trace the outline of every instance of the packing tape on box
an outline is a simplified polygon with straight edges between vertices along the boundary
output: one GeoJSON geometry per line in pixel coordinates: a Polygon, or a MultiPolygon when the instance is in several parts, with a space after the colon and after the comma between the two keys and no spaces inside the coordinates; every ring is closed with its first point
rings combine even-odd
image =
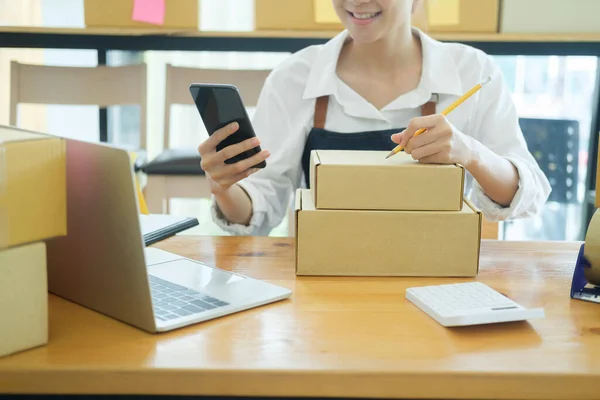
{"type": "Polygon", "coordinates": [[[597,210],[591,220],[589,224],[585,239],[584,252],[584,256],[591,265],[591,268],[585,268],[584,272],[585,276],[589,283],[600,287],[600,210],[597,210]]]}
{"type": "Polygon", "coordinates": [[[8,213],[6,201],[7,197],[8,175],[7,171],[6,150],[4,147],[0,147],[0,249],[8,247],[9,231],[8,220],[8,213]]]}

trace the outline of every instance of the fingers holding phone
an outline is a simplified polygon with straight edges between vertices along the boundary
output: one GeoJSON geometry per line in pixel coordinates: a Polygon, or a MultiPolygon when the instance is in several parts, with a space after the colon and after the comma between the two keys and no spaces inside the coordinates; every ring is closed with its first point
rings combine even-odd
{"type": "Polygon", "coordinates": [[[201,167],[205,170],[213,194],[220,194],[226,192],[232,185],[249,176],[257,169],[265,168],[269,153],[261,149],[259,140],[257,138],[238,89],[234,85],[203,83],[195,83],[190,85],[190,92],[199,113],[204,124],[209,137],[198,149],[202,159],[201,167]]]}
{"type": "Polygon", "coordinates": [[[235,122],[217,130],[205,141],[197,148],[201,157],[201,166],[205,173],[210,185],[213,194],[219,194],[228,190],[231,186],[253,174],[260,169],[256,167],[264,164],[264,162],[270,155],[267,150],[261,150],[249,157],[241,158],[239,156],[259,147],[261,143],[257,137],[252,137],[231,145],[221,148],[219,145],[223,143],[228,138],[237,132],[239,128],[239,124],[235,122]],[[235,163],[230,161],[238,159],[235,163]]]}

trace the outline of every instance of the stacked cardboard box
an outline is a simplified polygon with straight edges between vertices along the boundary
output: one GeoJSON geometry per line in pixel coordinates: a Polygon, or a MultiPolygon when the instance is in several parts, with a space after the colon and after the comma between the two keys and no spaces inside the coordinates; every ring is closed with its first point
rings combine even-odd
{"type": "Polygon", "coordinates": [[[387,160],[385,152],[318,150],[311,153],[310,190],[299,189],[296,196],[296,271],[298,275],[402,276],[469,277],[477,275],[479,264],[479,249],[481,238],[481,213],[463,195],[465,172],[461,165],[428,165],[419,163],[403,152],[387,160]]]}
{"type": "Polygon", "coordinates": [[[162,9],[157,1],[149,2],[138,1],[138,7],[142,7],[140,15],[152,18],[139,20],[134,18],[134,12],[135,0],[84,0],[84,13],[86,28],[105,28],[135,30],[145,29],[150,30],[199,31],[199,0],[166,0],[162,9]],[[155,17],[162,20],[158,23],[154,22],[155,17]],[[163,17],[157,17],[157,13],[163,17]]]}
{"type": "MultiPolygon", "coordinates": [[[[412,24],[417,27],[429,33],[457,33],[497,33],[499,26],[500,0],[425,0],[422,8],[417,10],[413,16],[412,24]]],[[[296,30],[340,31],[345,28],[334,11],[331,0],[303,0],[294,2],[278,0],[255,0],[255,30],[296,30]]]]}
{"type": "Polygon", "coordinates": [[[0,313],[3,322],[0,326],[0,357],[46,344],[48,340],[48,302],[45,241],[54,237],[65,235],[67,230],[66,211],[66,142],[62,139],[0,125],[0,313]]]}

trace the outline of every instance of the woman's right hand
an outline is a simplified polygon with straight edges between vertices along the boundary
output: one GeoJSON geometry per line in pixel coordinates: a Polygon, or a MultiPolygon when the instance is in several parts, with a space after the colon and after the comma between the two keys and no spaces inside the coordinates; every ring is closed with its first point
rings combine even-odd
{"type": "Polygon", "coordinates": [[[249,158],[233,164],[226,164],[225,160],[229,159],[243,152],[251,149],[257,147],[260,143],[259,139],[255,137],[233,145],[228,146],[217,152],[217,145],[229,136],[236,132],[239,128],[238,124],[234,122],[218,130],[198,147],[198,151],[201,157],[201,167],[205,173],[210,185],[211,191],[214,195],[218,196],[227,192],[231,186],[260,170],[252,167],[269,158],[270,154],[267,150],[263,150],[249,158]]]}

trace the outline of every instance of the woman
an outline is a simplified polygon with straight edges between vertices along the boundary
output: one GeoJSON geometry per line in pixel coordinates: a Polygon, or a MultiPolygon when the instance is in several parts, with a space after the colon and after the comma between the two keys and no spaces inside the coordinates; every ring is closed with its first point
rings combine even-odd
{"type": "Polygon", "coordinates": [[[216,152],[216,145],[237,129],[236,125],[224,127],[199,146],[202,163],[214,195],[213,219],[223,228],[236,235],[267,235],[285,217],[292,193],[302,184],[302,177],[308,178],[308,160],[311,149],[391,150],[398,144],[405,145],[407,153],[422,163],[460,163],[468,170],[469,196],[490,221],[534,215],[547,200],[550,190],[548,181],[527,149],[510,94],[503,84],[501,72],[483,52],[460,44],[444,44],[411,27],[411,16],[422,0],[333,0],[333,5],[346,30],[325,44],[309,47],[293,55],[274,70],[266,81],[258,103],[253,122],[258,137],[216,152]],[[463,94],[490,75],[492,81],[447,117],[438,114],[463,94]],[[232,165],[224,164],[225,160],[260,143],[264,150],[250,159],[232,165]],[[256,171],[251,167],[267,158],[267,169],[256,171]],[[413,138],[413,134],[420,128],[427,128],[427,133],[413,138]]]}

